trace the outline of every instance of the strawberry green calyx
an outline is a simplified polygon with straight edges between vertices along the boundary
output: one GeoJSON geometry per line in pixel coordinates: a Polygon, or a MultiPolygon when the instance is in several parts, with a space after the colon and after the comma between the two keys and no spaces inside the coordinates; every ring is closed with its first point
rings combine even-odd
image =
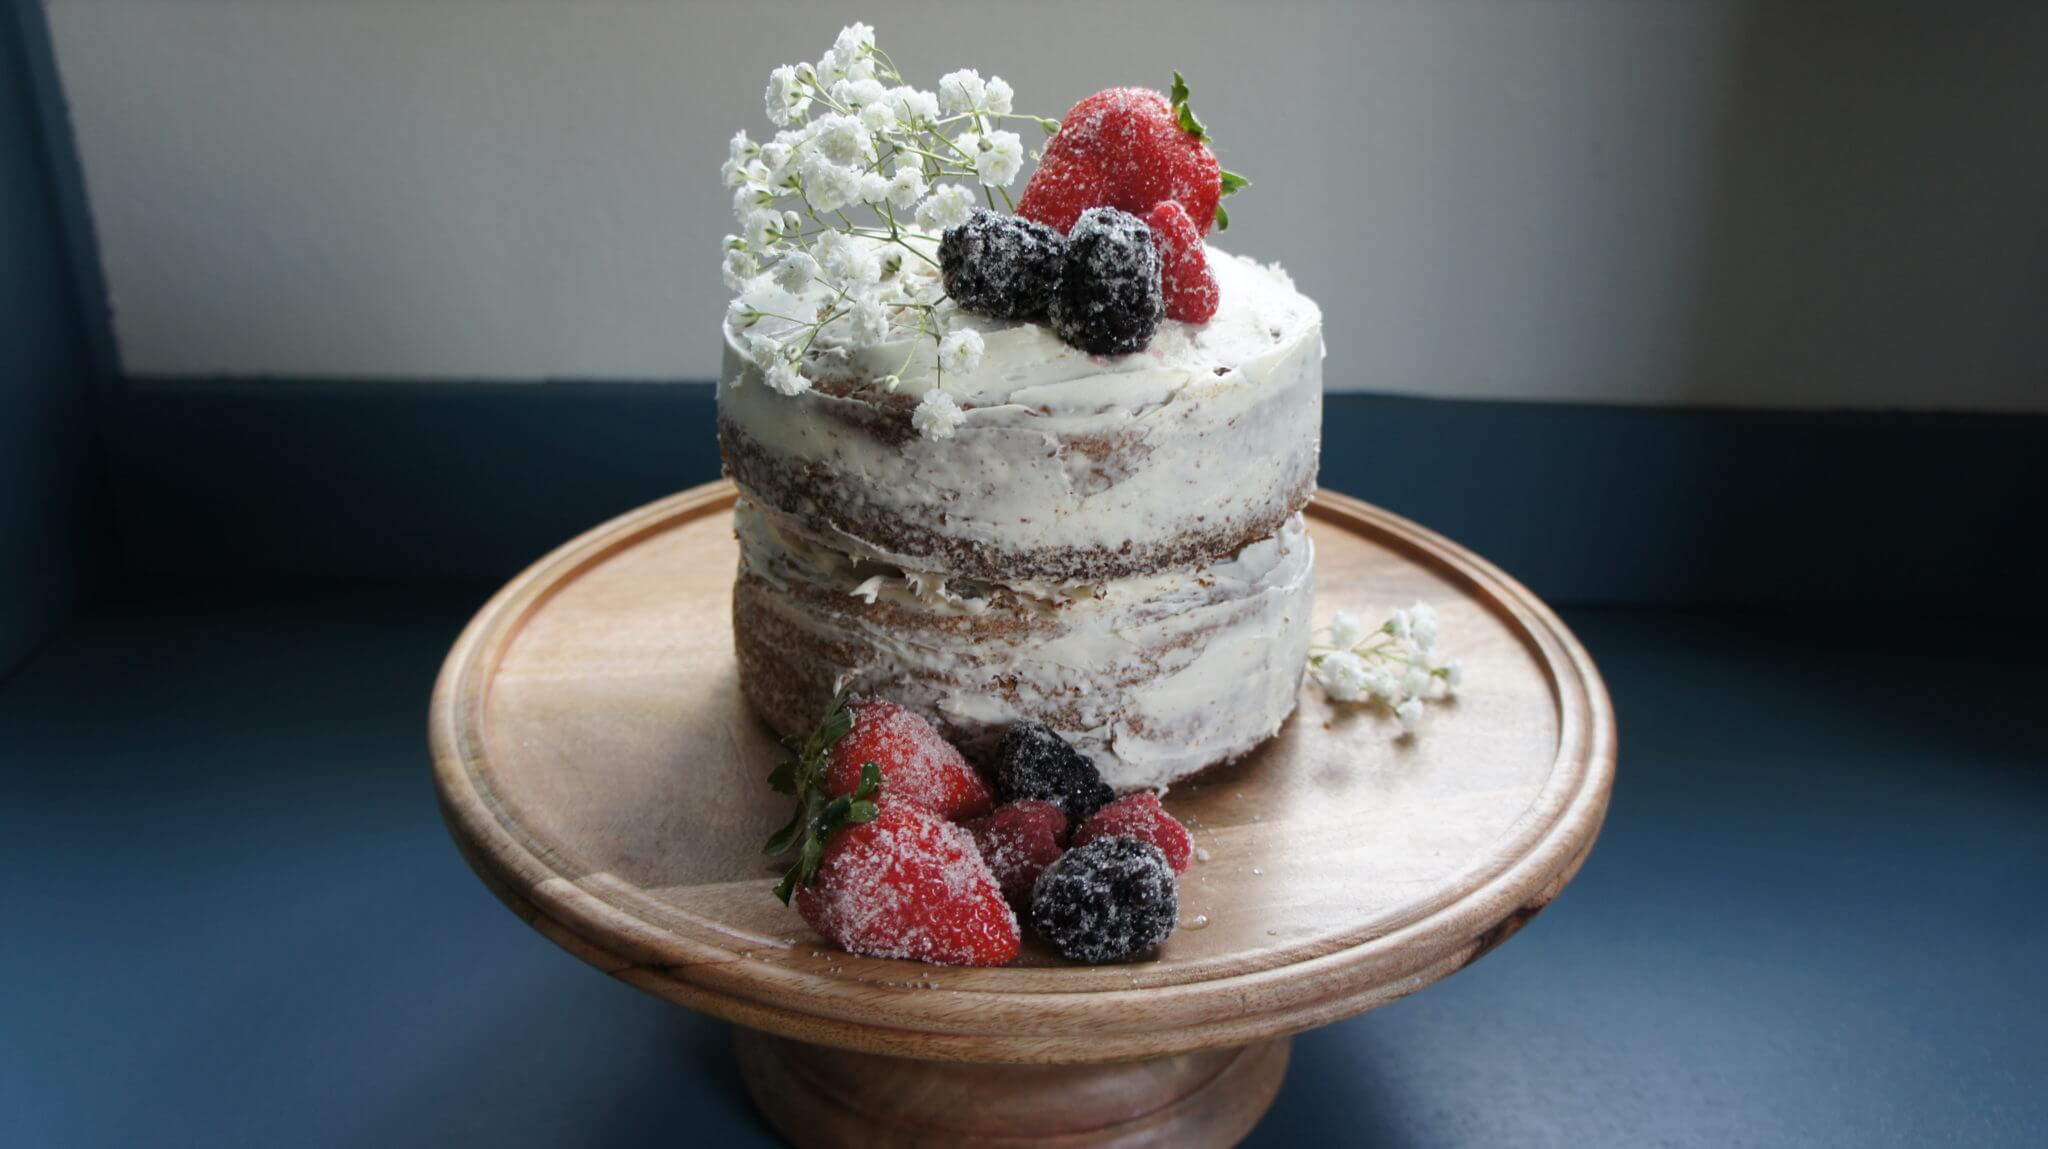
{"type": "Polygon", "coordinates": [[[797,756],[778,765],[768,778],[771,788],[797,798],[796,808],[788,823],[768,839],[763,852],[774,857],[796,850],[798,855],[774,890],[777,897],[787,905],[795,889],[808,884],[816,874],[832,835],[844,826],[869,822],[878,814],[875,798],[882,786],[879,764],[871,761],[862,765],[858,787],[850,794],[828,795],[823,784],[833,748],[852,728],[852,716],[844,693],[836,695],[819,725],[790,747],[797,756]]]}
{"type": "Polygon", "coordinates": [[[860,786],[853,795],[843,795],[827,800],[820,791],[811,791],[790,824],[769,843],[769,853],[782,854],[801,841],[797,859],[786,871],[773,892],[786,905],[797,888],[810,884],[816,874],[832,836],[843,827],[873,821],[879,809],[873,799],[882,785],[877,763],[868,762],[863,765],[860,786]]]}
{"type": "Polygon", "coordinates": [[[1207,140],[1207,129],[1196,117],[1189,103],[1190,90],[1182,74],[1175,70],[1173,83],[1170,94],[1170,101],[1182,129],[1199,140],[1207,140]]]}
{"type": "MultiPolygon", "coordinates": [[[[1227,197],[1251,185],[1251,181],[1240,174],[1222,169],[1219,198],[1227,197]]],[[[1229,215],[1223,204],[1219,202],[1214,215],[1215,223],[1218,230],[1227,230],[1229,225],[1229,215]]]]}
{"type": "MultiPolygon", "coordinates": [[[[1213,140],[1206,127],[1195,115],[1190,104],[1190,89],[1182,74],[1175,70],[1170,96],[1170,102],[1179,126],[1193,138],[1213,147],[1213,140]]],[[[1251,185],[1251,181],[1242,175],[1228,170],[1221,170],[1218,198],[1227,197],[1251,185]]],[[[1214,225],[1220,230],[1227,230],[1229,223],[1228,212],[1219,201],[1214,212],[1214,225]]]]}

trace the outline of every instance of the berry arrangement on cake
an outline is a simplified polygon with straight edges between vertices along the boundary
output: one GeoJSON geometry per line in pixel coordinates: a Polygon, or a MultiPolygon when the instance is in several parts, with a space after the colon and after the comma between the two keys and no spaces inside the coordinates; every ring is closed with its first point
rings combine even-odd
{"type": "MultiPolygon", "coordinates": [[[[1114,792],[1153,789],[1248,752],[1275,733],[1293,709],[1309,651],[1312,551],[1300,515],[1313,490],[1321,425],[1321,314],[1282,271],[1208,246],[1204,237],[1229,221],[1221,201],[1247,182],[1220,167],[1178,75],[1170,93],[1118,87],[1081,100],[1061,121],[1014,112],[1009,84],[965,70],[943,75],[935,92],[910,87],[865,25],[853,25],[818,62],[775,69],[766,92],[772,140],[735,136],[725,170],[742,228],[725,245],[730,305],[717,420],[726,469],[740,489],[734,619],[742,692],[784,736],[802,736],[841,693],[898,704],[984,766],[1014,729],[1045,729],[1076,751],[1114,792]],[[1027,156],[1017,128],[1050,134],[1021,198],[1010,196],[1027,156]]],[[[1096,868],[1131,864],[1102,850],[1096,868]]]]}

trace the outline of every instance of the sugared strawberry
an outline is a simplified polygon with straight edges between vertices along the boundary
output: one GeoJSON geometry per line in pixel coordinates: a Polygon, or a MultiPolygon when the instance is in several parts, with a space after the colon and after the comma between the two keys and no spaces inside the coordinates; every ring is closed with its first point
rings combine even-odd
{"type": "Polygon", "coordinates": [[[1143,218],[1163,199],[1180,201],[1200,233],[1205,235],[1215,220],[1223,182],[1222,170],[1197,123],[1192,130],[1183,124],[1182,107],[1158,92],[1140,88],[1116,88],[1087,97],[1073,107],[1043,150],[1042,159],[1016,209],[1020,215],[1067,234],[1082,211],[1092,207],[1113,207],[1143,218]]]}
{"type": "Polygon", "coordinates": [[[1040,871],[1061,856],[1067,837],[1067,819],[1058,807],[1047,801],[1023,800],[999,807],[994,813],[965,823],[1005,896],[1013,905],[1027,904],[1040,871]]]}
{"type": "Polygon", "coordinates": [[[880,769],[884,795],[893,800],[914,802],[949,820],[986,815],[995,805],[988,786],[960,753],[921,716],[889,701],[873,700],[851,706],[852,728],[832,746],[830,762],[823,779],[823,790],[830,795],[850,794],[859,786],[862,764],[873,760],[880,769]]]}
{"type": "Polygon", "coordinates": [[[1073,835],[1072,845],[1078,847],[1100,838],[1117,837],[1133,838],[1158,847],[1176,874],[1185,872],[1192,858],[1193,844],[1189,830],[1164,810],[1156,794],[1140,791],[1120,798],[1103,807],[1087,819],[1073,835]]]}
{"type": "Polygon", "coordinates": [[[1220,300],[1218,285],[1208,267],[1201,233],[1178,200],[1163,200],[1145,218],[1159,256],[1165,313],[1168,318],[1189,323],[1205,323],[1216,314],[1220,300]]]}
{"type": "Polygon", "coordinates": [[[996,967],[1013,959],[1020,950],[1018,922],[967,830],[915,804],[885,799],[871,821],[845,826],[831,835],[813,879],[797,891],[795,904],[806,923],[851,953],[951,965],[996,967]]]}

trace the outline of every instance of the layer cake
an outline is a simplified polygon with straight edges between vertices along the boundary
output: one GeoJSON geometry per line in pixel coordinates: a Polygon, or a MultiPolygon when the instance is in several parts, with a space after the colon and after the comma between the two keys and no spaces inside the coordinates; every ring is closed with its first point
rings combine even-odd
{"type": "Polygon", "coordinates": [[[1156,787],[1247,752],[1275,732],[1293,708],[1309,641],[1313,549],[1299,516],[1314,487],[1320,431],[1322,338],[1320,313],[1281,270],[1208,247],[1206,253],[1222,305],[1207,323],[1162,322],[1146,350],[1109,358],[1082,353],[1041,324],[959,313],[952,324],[980,333],[986,351],[972,371],[937,373],[929,340],[820,349],[805,365],[811,386],[792,396],[768,387],[744,334],[728,322],[717,419],[726,468],[744,496],[734,519],[742,550],[733,608],[743,693],[782,734],[808,730],[837,688],[889,698],[919,711],[972,752],[1020,718],[1046,722],[1090,756],[1116,788],[1156,787]],[[911,414],[935,384],[956,400],[962,416],[946,438],[919,435],[911,414]]]}

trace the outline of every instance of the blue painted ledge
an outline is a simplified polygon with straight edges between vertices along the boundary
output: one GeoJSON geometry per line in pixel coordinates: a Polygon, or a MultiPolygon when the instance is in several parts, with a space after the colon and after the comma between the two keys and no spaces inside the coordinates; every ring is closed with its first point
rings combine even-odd
{"type": "MultiPolygon", "coordinates": [[[[1344,393],[1327,401],[1322,483],[1412,517],[1486,555],[1554,602],[1659,605],[1815,605],[2040,614],[2041,551],[2028,528],[2048,487],[2048,417],[1774,412],[1442,401],[1344,393]]],[[[125,563],[142,575],[500,578],[601,519],[719,474],[708,384],[221,382],[134,380],[118,389],[110,425],[125,563]]]]}

